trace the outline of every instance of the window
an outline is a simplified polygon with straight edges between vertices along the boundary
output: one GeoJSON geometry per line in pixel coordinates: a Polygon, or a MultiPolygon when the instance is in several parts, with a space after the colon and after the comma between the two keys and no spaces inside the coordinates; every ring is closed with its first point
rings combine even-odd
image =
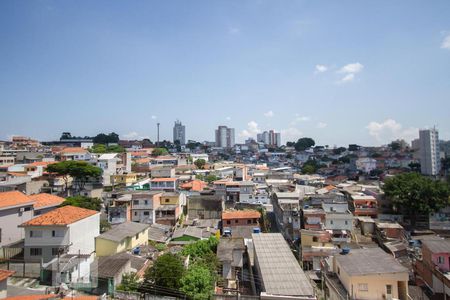
{"type": "Polygon", "coordinates": [[[133,205],[139,205],[139,200],[134,200],[133,203],[133,205]]]}
{"type": "Polygon", "coordinates": [[[42,248],[30,248],[30,256],[41,256],[42,254],[42,248]]]}
{"type": "Polygon", "coordinates": [[[330,220],[330,224],[333,225],[333,220],[330,220]]]}
{"type": "Polygon", "coordinates": [[[358,290],[361,291],[368,291],[368,284],[366,283],[359,283],[358,286],[358,290]]]}
{"type": "Polygon", "coordinates": [[[247,221],[247,224],[251,224],[252,222],[249,218],[247,221]]]}
{"type": "Polygon", "coordinates": [[[138,239],[140,234],[138,232],[135,237],[137,239],[138,239]]]}
{"type": "Polygon", "coordinates": [[[445,262],[445,258],[443,256],[439,256],[438,259],[438,263],[440,264],[444,264],[445,262]]]}
{"type": "Polygon", "coordinates": [[[52,248],[52,256],[57,256],[59,252],[59,248],[52,248]]]}
{"type": "Polygon", "coordinates": [[[170,199],[165,199],[165,203],[169,203],[170,201],[170,199]]]}
{"type": "Polygon", "coordinates": [[[38,238],[42,237],[42,231],[38,230],[31,230],[30,233],[30,238],[38,238]]]}
{"type": "Polygon", "coordinates": [[[25,206],[24,211],[30,211],[31,209],[31,207],[26,207],[25,206]]]}
{"type": "Polygon", "coordinates": [[[345,220],[345,225],[348,225],[348,222],[349,221],[345,220]]]}
{"type": "Polygon", "coordinates": [[[60,230],[52,230],[52,237],[62,237],[64,236],[64,232],[60,230]]]}
{"type": "Polygon", "coordinates": [[[257,218],[253,219],[253,223],[256,224],[257,223],[257,219],[255,219],[257,218]]]}
{"type": "Polygon", "coordinates": [[[235,223],[237,224],[239,222],[236,218],[235,223]]]}
{"type": "Polygon", "coordinates": [[[227,220],[227,224],[231,224],[231,221],[229,220],[227,220]]]}
{"type": "Polygon", "coordinates": [[[135,211],[134,214],[136,217],[138,215],[137,211],[135,211]]]}
{"type": "Polygon", "coordinates": [[[147,205],[148,205],[148,200],[144,200],[144,204],[147,205]]]}
{"type": "Polygon", "coordinates": [[[318,237],[314,236],[312,239],[313,242],[318,242],[318,237]]]}
{"type": "Polygon", "coordinates": [[[2,240],[2,230],[0,227],[0,244],[2,240]]]}
{"type": "Polygon", "coordinates": [[[340,267],[338,267],[337,270],[338,275],[340,275],[340,267]]]}
{"type": "Polygon", "coordinates": [[[144,211],[143,214],[144,216],[148,216],[151,214],[147,211],[144,211]]]}
{"type": "Polygon", "coordinates": [[[391,295],[392,293],[392,285],[386,285],[386,293],[387,295],[391,295]]]}

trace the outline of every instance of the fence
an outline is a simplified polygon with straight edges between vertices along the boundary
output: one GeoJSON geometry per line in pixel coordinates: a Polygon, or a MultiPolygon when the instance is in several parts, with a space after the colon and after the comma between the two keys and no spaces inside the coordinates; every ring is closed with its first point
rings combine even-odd
{"type": "Polygon", "coordinates": [[[13,260],[9,259],[11,260],[6,260],[0,261],[0,268],[15,271],[14,277],[40,278],[41,274],[41,267],[40,263],[32,263],[26,262],[22,260],[13,260]]]}

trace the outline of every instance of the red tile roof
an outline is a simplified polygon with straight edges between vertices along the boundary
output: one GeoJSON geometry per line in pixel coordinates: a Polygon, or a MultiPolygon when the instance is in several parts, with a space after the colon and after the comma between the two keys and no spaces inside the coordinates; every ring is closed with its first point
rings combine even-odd
{"type": "Polygon", "coordinates": [[[2,281],[13,275],[16,272],[14,271],[7,270],[1,269],[0,269],[0,281],[2,281]]]}
{"type": "Polygon", "coordinates": [[[40,300],[54,298],[58,298],[58,296],[53,294],[40,294],[36,295],[23,295],[15,296],[4,298],[6,300],[40,300]]]}
{"type": "Polygon", "coordinates": [[[35,202],[26,195],[19,191],[9,191],[7,192],[0,192],[0,209],[3,208],[16,206],[20,205],[31,204],[35,202]]]}
{"type": "Polygon", "coordinates": [[[241,210],[239,211],[226,211],[222,212],[222,218],[223,220],[240,219],[247,219],[260,218],[260,214],[258,211],[252,210],[241,210]]]}
{"type": "Polygon", "coordinates": [[[46,167],[47,165],[57,163],[56,161],[44,162],[40,161],[42,162],[34,162],[27,165],[30,166],[42,166],[46,167]]]}
{"type": "Polygon", "coordinates": [[[182,189],[194,191],[203,191],[207,184],[206,182],[197,179],[183,184],[181,186],[182,189]]]}
{"type": "Polygon", "coordinates": [[[34,208],[41,208],[51,206],[57,206],[61,204],[65,199],[61,197],[55,195],[44,193],[39,193],[41,194],[37,194],[29,196],[29,197],[37,202],[34,203],[34,208]]]}
{"type": "Polygon", "coordinates": [[[85,149],[81,147],[67,147],[63,149],[59,152],[63,154],[72,153],[85,153],[89,152],[85,149]]]}
{"type": "Polygon", "coordinates": [[[71,224],[88,217],[100,213],[97,211],[83,208],[72,206],[63,206],[39,216],[29,221],[19,225],[23,227],[28,226],[42,226],[67,225],[71,224]]]}

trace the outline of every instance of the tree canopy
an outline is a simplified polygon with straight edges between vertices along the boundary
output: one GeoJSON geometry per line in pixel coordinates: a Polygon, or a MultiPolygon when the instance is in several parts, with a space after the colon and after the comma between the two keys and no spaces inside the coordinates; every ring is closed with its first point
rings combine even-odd
{"type": "Polygon", "coordinates": [[[383,187],[386,197],[391,200],[394,207],[402,209],[408,212],[411,220],[411,225],[415,226],[416,214],[419,213],[423,213],[427,214],[438,210],[450,204],[449,197],[449,189],[446,183],[429,178],[417,173],[412,172],[410,173],[405,173],[386,179],[383,187]]]}
{"type": "Polygon", "coordinates": [[[94,143],[99,144],[118,143],[119,141],[119,135],[113,132],[108,134],[101,133],[95,136],[93,140],[94,143]]]}
{"type": "Polygon", "coordinates": [[[181,286],[180,290],[184,293],[189,297],[195,300],[206,300],[211,298],[213,294],[215,278],[211,274],[210,270],[206,266],[202,265],[193,265],[187,270],[186,275],[182,277],[180,282],[181,286]]]}
{"type": "Polygon", "coordinates": [[[171,253],[167,253],[162,255],[154,262],[153,266],[146,271],[145,276],[145,280],[157,286],[172,289],[179,289],[181,285],[180,281],[184,274],[184,268],[183,263],[179,257],[171,253]]]}
{"type": "Polygon", "coordinates": [[[88,150],[93,153],[121,153],[125,152],[125,150],[122,146],[118,145],[113,145],[107,146],[103,144],[96,144],[88,150]]]}
{"type": "Polygon", "coordinates": [[[129,272],[131,273],[126,273],[122,275],[122,280],[121,285],[117,286],[117,290],[124,291],[133,291],[131,292],[137,291],[140,285],[139,280],[139,276],[134,272],[129,272]]]}
{"type": "Polygon", "coordinates": [[[151,154],[152,156],[157,157],[155,156],[167,155],[169,153],[167,149],[165,148],[154,148],[151,154]]]}
{"type": "Polygon", "coordinates": [[[294,148],[297,150],[295,151],[303,151],[315,145],[315,141],[311,138],[307,137],[304,137],[297,140],[298,141],[294,144],[294,148]]]}
{"type": "Polygon", "coordinates": [[[75,196],[71,197],[67,197],[65,201],[61,204],[61,206],[65,206],[69,205],[88,209],[100,211],[101,209],[102,201],[98,198],[92,198],[84,196],[75,196]]]}
{"type": "Polygon", "coordinates": [[[48,165],[46,169],[48,172],[55,173],[62,176],[66,184],[66,190],[67,186],[68,175],[74,178],[75,184],[79,190],[82,190],[87,181],[91,178],[98,178],[102,174],[102,170],[98,167],[92,165],[87,162],[83,161],[64,161],[48,165]]]}
{"type": "Polygon", "coordinates": [[[198,169],[203,169],[206,163],[207,162],[203,159],[197,159],[194,163],[198,169]]]}

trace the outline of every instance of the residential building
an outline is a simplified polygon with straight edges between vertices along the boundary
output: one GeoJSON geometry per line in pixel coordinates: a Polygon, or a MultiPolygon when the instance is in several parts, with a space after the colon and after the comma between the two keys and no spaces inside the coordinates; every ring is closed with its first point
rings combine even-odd
{"type": "Polygon", "coordinates": [[[215,135],[215,145],[216,147],[225,148],[230,148],[234,147],[235,143],[235,132],[234,128],[229,128],[226,126],[219,126],[217,130],[216,128],[215,135]]]}
{"type": "Polygon", "coordinates": [[[332,242],[336,244],[345,243],[349,243],[351,240],[351,234],[353,227],[353,214],[349,211],[347,202],[335,199],[331,200],[325,201],[322,204],[322,208],[325,212],[325,223],[324,228],[330,232],[332,242]]]}
{"type": "Polygon", "coordinates": [[[127,174],[111,175],[110,181],[112,185],[121,185],[126,186],[133,185],[137,180],[137,174],[135,173],[129,173],[127,174]]]}
{"type": "Polygon", "coordinates": [[[196,219],[221,219],[222,213],[224,209],[224,204],[223,200],[215,195],[192,195],[187,198],[187,218],[191,220],[196,219]]]}
{"type": "Polygon", "coordinates": [[[360,158],[355,161],[357,171],[361,171],[367,174],[376,169],[377,167],[377,160],[373,158],[367,157],[362,157],[364,158],[360,158]]]}
{"type": "Polygon", "coordinates": [[[421,169],[421,173],[425,175],[435,176],[439,174],[440,168],[440,161],[439,138],[438,132],[434,127],[433,129],[421,130],[419,132],[419,148],[421,169]]]}
{"type": "Polygon", "coordinates": [[[328,295],[327,299],[333,300],[348,299],[377,300],[382,299],[396,299],[405,300],[409,299],[408,292],[408,284],[409,276],[408,269],[395,260],[394,257],[388,254],[379,248],[369,248],[365,249],[351,249],[348,254],[339,254],[334,256],[332,260],[332,273],[326,273],[325,280],[328,295]]]}
{"type": "Polygon", "coordinates": [[[8,278],[14,275],[15,271],[6,270],[0,269],[0,299],[3,299],[7,297],[7,284],[8,278]]]}
{"type": "Polygon", "coordinates": [[[355,193],[350,196],[352,201],[351,202],[354,216],[369,216],[375,218],[377,217],[378,213],[378,202],[376,198],[370,195],[359,194],[355,193]]]}
{"type": "Polygon", "coordinates": [[[20,225],[25,229],[24,252],[24,257],[26,261],[31,261],[38,262],[42,260],[48,262],[61,253],[68,254],[81,254],[89,255],[95,251],[95,238],[99,235],[100,213],[97,211],[71,206],[63,206],[36,217],[20,225]]]}
{"type": "Polygon", "coordinates": [[[443,239],[435,238],[423,240],[422,241],[421,257],[415,260],[413,267],[419,281],[423,281],[426,285],[435,295],[436,299],[450,299],[450,239],[443,239]]]}
{"type": "Polygon", "coordinates": [[[209,155],[205,153],[203,153],[197,154],[194,153],[190,154],[190,156],[192,160],[193,164],[196,160],[201,159],[205,160],[206,164],[209,160],[209,155]]]}
{"type": "Polygon", "coordinates": [[[81,147],[66,147],[59,151],[57,154],[59,156],[61,161],[71,160],[84,161],[88,161],[91,159],[91,155],[89,151],[81,147]]]}
{"type": "Polygon", "coordinates": [[[281,134],[279,133],[274,132],[274,130],[269,130],[271,131],[265,131],[261,133],[257,134],[257,142],[263,143],[265,145],[275,147],[280,147],[281,145],[281,134]]]}
{"type": "Polygon", "coordinates": [[[246,246],[243,238],[221,238],[217,247],[217,257],[221,265],[222,269],[222,276],[225,281],[224,288],[236,288],[238,283],[236,282],[238,279],[237,274],[242,272],[242,270],[244,263],[244,254],[246,251],[246,246]]]}
{"type": "Polygon", "coordinates": [[[310,299],[316,299],[315,293],[309,279],[305,274],[284,238],[280,233],[260,233],[258,234],[252,234],[254,253],[254,261],[256,272],[256,278],[260,278],[257,282],[257,290],[262,300],[268,299],[291,300],[299,299],[303,300],[310,299]]]}
{"type": "Polygon", "coordinates": [[[337,246],[332,243],[331,239],[331,235],[328,231],[322,230],[314,230],[302,229],[300,233],[301,237],[301,253],[303,268],[305,270],[317,270],[321,269],[321,262],[323,258],[331,256],[338,252],[337,246]]]}
{"type": "Polygon", "coordinates": [[[19,241],[25,237],[23,228],[17,226],[32,219],[33,215],[33,206],[35,201],[29,197],[18,191],[0,192],[0,246],[4,246],[19,241]]]}
{"type": "Polygon", "coordinates": [[[164,192],[160,197],[160,206],[156,209],[155,216],[155,223],[174,226],[177,223],[182,212],[182,206],[185,206],[186,198],[185,194],[172,192],[164,192]]]}
{"type": "Polygon", "coordinates": [[[110,256],[124,251],[128,251],[134,249],[139,246],[148,244],[148,238],[149,236],[148,231],[149,225],[132,222],[126,222],[116,226],[100,235],[96,237],[95,242],[96,256],[110,256]]]}
{"type": "Polygon", "coordinates": [[[185,131],[185,127],[186,126],[182,125],[181,121],[177,120],[176,122],[175,120],[175,124],[173,128],[173,142],[179,141],[180,143],[180,145],[185,145],[186,139],[185,131]]]}
{"type": "Polygon", "coordinates": [[[35,201],[33,205],[34,209],[34,216],[37,216],[48,212],[60,206],[65,200],[64,198],[51,194],[45,193],[42,193],[38,194],[31,195],[28,197],[34,201],[35,201]]]}
{"type": "Polygon", "coordinates": [[[259,228],[259,219],[261,215],[258,211],[254,210],[239,210],[235,211],[226,211],[222,212],[222,227],[246,226],[250,226],[259,228]]]}
{"type": "Polygon", "coordinates": [[[151,224],[155,223],[156,215],[156,211],[160,205],[160,198],[162,194],[159,192],[152,191],[146,192],[133,193],[131,197],[132,202],[131,209],[131,220],[134,222],[144,223],[147,224],[151,224]]]}
{"type": "Polygon", "coordinates": [[[178,179],[176,178],[154,178],[150,180],[150,190],[157,191],[176,191],[178,187],[178,179]]]}
{"type": "Polygon", "coordinates": [[[174,178],[175,176],[175,169],[173,165],[154,165],[150,167],[150,172],[151,178],[174,178]]]}

